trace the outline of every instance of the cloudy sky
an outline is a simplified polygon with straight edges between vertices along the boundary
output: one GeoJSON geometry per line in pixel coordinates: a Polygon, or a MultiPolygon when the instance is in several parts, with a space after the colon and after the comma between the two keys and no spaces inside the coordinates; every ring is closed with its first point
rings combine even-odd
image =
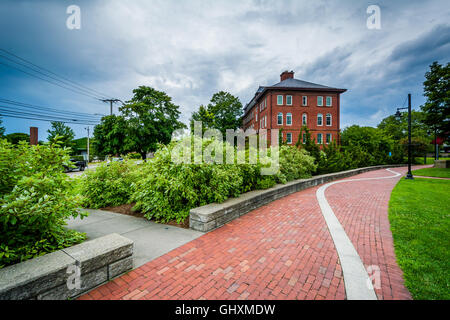
{"type": "MultiPolygon", "coordinates": [[[[446,0],[371,1],[229,0],[96,0],[84,1],[69,0],[40,1],[0,0],[0,47],[62,76],[112,97],[125,101],[131,98],[132,90],[140,85],[148,85],[169,94],[182,111],[182,121],[187,122],[193,112],[201,104],[207,104],[213,94],[220,90],[228,91],[240,98],[243,105],[249,101],[259,85],[271,85],[279,82],[279,74],[285,69],[294,70],[296,78],[325,85],[349,89],[341,98],[341,128],[353,124],[376,126],[382,118],[395,112],[395,107],[402,106],[408,93],[412,93],[413,108],[424,103],[422,84],[428,67],[434,60],[446,64],[450,59],[450,2],[446,0]],[[81,8],[81,30],[70,30],[66,27],[67,7],[74,4],[81,8]],[[378,5],[381,10],[381,30],[367,29],[366,21],[370,14],[366,12],[369,5],[378,5]]],[[[110,111],[107,104],[51,84],[0,64],[0,98],[71,111],[106,114],[110,111]]],[[[39,126],[39,140],[46,140],[49,123],[38,121],[2,117],[7,132],[29,132],[29,126],[39,126]]],[[[72,125],[77,137],[86,136],[85,125],[72,125]]],[[[14,64],[0,56],[0,63],[14,64]]]]}

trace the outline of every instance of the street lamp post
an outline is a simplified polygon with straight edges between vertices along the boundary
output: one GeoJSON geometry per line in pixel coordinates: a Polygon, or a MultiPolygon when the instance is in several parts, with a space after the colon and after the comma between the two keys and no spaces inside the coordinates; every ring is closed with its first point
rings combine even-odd
{"type": "Polygon", "coordinates": [[[408,94],[408,107],[406,108],[397,108],[396,117],[401,119],[401,115],[400,110],[408,109],[408,172],[405,178],[408,179],[414,179],[411,170],[412,157],[411,156],[412,152],[411,147],[412,147],[411,134],[411,94],[408,94]]]}

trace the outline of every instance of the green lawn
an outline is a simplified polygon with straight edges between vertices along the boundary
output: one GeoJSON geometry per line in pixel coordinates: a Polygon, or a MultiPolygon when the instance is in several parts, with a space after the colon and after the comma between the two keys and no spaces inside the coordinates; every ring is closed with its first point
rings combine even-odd
{"type": "Polygon", "coordinates": [[[449,199],[450,181],[433,179],[419,179],[411,180],[401,179],[392,192],[389,204],[389,217],[394,240],[395,251],[399,265],[404,272],[405,284],[414,299],[450,299],[450,203],[449,199]]]}
{"type": "Polygon", "coordinates": [[[423,168],[425,169],[420,169],[412,171],[413,176],[414,175],[423,176],[435,177],[450,178],[450,168],[423,168]]]}
{"type": "MultiPolygon", "coordinates": [[[[415,164],[424,164],[424,157],[415,157],[415,164]]],[[[435,159],[433,158],[435,157],[427,157],[426,162],[426,164],[434,164],[435,159]]],[[[441,157],[438,159],[443,160],[450,159],[447,157],[441,157]]],[[[407,159],[406,157],[404,163],[407,163],[407,159]]]]}

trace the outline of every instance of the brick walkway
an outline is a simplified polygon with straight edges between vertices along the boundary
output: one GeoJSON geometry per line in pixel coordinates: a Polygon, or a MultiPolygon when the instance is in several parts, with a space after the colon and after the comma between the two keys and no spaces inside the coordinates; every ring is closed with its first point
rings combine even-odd
{"type": "MultiPolygon", "coordinates": [[[[257,209],[222,227],[182,246],[84,295],[79,299],[346,299],[344,281],[336,250],[321,212],[315,194],[318,187],[296,193],[257,209]]],[[[358,252],[365,266],[376,265],[381,269],[381,289],[375,290],[379,299],[410,299],[410,295],[403,285],[402,273],[396,263],[387,214],[387,210],[390,193],[400,178],[351,182],[330,186],[325,193],[332,208],[358,252]]],[[[351,178],[380,177],[390,175],[385,169],[357,175],[351,178]]],[[[406,172],[405,168],[393,169],[402,174],[406,172]]]]}

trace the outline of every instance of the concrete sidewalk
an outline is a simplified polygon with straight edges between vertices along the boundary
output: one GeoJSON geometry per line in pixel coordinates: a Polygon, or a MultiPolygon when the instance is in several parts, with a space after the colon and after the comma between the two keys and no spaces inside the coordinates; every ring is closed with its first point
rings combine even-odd
{"type": "Polygon", "coordinates": [[[189,242],[204,234],[193,230],[155,223],[142,218],[134,217],[102,210],[86,210],[91,214],[83,219],[70,219],[68,222],[68,228],[86,233],[89,240],[94,239],[112,233],[118,233],[134,241],[134,269],[189,242]]]}

